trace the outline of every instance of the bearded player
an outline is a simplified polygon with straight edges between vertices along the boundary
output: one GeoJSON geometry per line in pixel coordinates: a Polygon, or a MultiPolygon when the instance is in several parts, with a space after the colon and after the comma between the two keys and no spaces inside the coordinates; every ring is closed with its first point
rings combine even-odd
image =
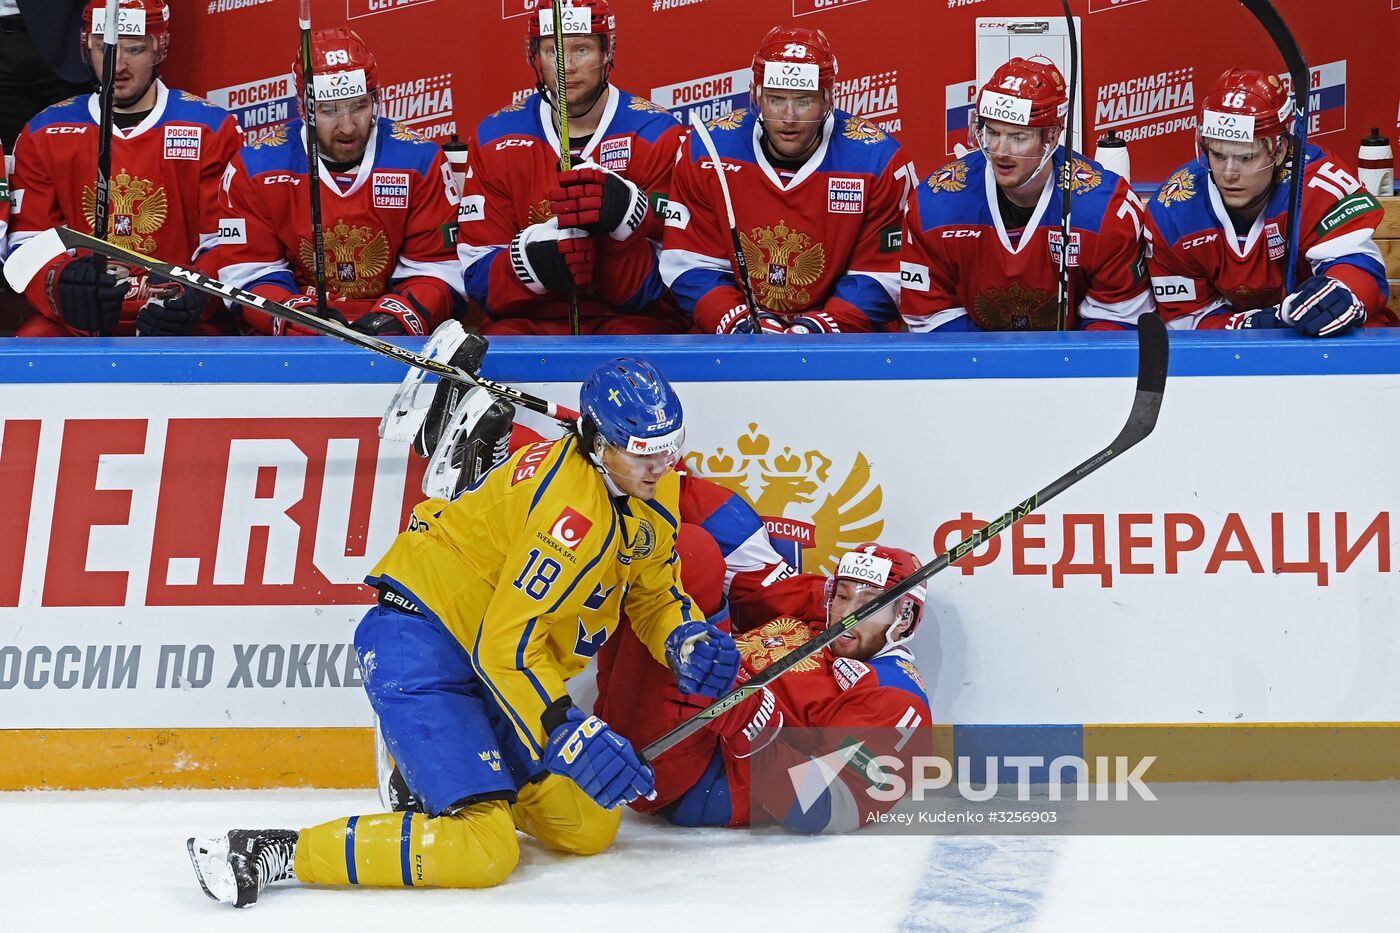
{"type": "MultiPolygon", "coordinates": [[[[766,34],[754,56],[750,110],[738,110],[708,124],[732,197],[740,241],[751,279],[760,330],[803,334],[881,331],[898,325],[898,241],[901,212],[915,172],[896,141],[873,124],[834,107],[837,60],[824,34],[816,30],[778,27],[766,34]]],[[[751,333],[754,322],[737,272],[721,189],[705,147],[692,132],[677,163],[668,204],[661,273],[698,333],[751,333]]]]}
{"type": "Polygon", "coordinates": [[[1277,75],[1235,67],[1225,72],[1202,103],[1197,139],[1197,158],[1171,174],[1149,203],[1150,269],[1159,307],[1170,326],[1182,329],[1293,329],[1306,336],[1336,336],[1363,325],[1389,323],[1384,311],[1388,290],[1383,260],[1372,236],[1384,212],[1343,161],[1313,144],[1304,148],[1303,191],[1293,293],[1284,295],[1292,143],[1288,127],[1295,105],[1277,75]]]}
{"type": "MultiPolygon", "coordinates": [[[[631,802],[634,810],[658,814],[679,825],[741,826],[774,820],[801,832],[847,831],[861,826],[872,809],[886,809],[860,790],[865,782],[855,764],[806,808],[766,781],[754,787],[750,757],[776,741],[769,753],[791,757],[793,766],[807,759],[781,743],[783,729],[823,728],[865,730],[866,743],[882,741],[883,730],[918,730],[926,736],[931,719],[925,687],[908,644],[922,616],[926,591],[922,585],[854,628],[657,759],[656,797],[631,802]],[[750,801],[756,797],[764,813],[751,813],[750,801]]],[[[738,680],[742,683],[916,571],[921,563],[910,551],[868,542],[843,555],[835,573],[824,581],[824,603],[815,614],[799,600],[777,617],[735,637],[743,661],[738,680]]],[[[610,642],[599,657],[597,713],[640,747],[701,710],[709,700],[681,695],[663,668],[619,639],[617,649],[610,642]]],[[[687,580],[704,610],[704,594],[714,592],[714,582],[707,583],[704,555],[685,554],[687,580]]],[[[928,742],[914,739],[902,748],[882,751],[908,753],[928,742]]],[[[822,578],[804,573],[820,585],[822,578]]]]}
{"type": "MultiPolygon", "coordinates": [[[[158,75],[170,47],[170,9],[165,0],[120,0],[115,65],[108,238],[114,244],[175,264],[196,261],[202,270],[213,273],[206,254],[218,239],[221,210],[219,179],[241,144],[241,131],[230,113],[192,94],[166,87],[158,75]]],[[[45,267],[29,271],[26,297],[35,312],[21,323],[16,336],[122,335],[163,336],[218,333],[221,329],[211,320],[221,305],[196,290],[149,278],[143,269],[120,266],[81,252],[44,260],[45,267]]],[[[29,122],[16,143],[9,262],[26,262],[23,245],[37,234],[60,225],[91,234],[95,221],[95,193],[100,131],[100,96],[87,93],[47,108],[29,122]]],[[[91,0],[84,12],[80,42],[96,76],[103,74],[105,1],[91,0]]]]}
{"type": "Polygon", "coordinates": [[[615,17],[608,0],[566,0],[562,10],[571,171],[562,171],[555,80],[555,38],[552,11],[548,2],[528,17],[526,55],[536,80],[536,93],[495,113],[480,123],[469,145],[469,168],[461,202],[458,252],[464,269],[466,293],[484,308],[487,318],[480,331],[490,335],[568,335],[571,293],[577,299],[582,334],[676,333],[685,324],[665,296],[658,269],[659,219],[649,210],[648,195],[665,196],[683,129],[672,116],[651,102],[609,84],[617,45],[615,17]]]}
{"type": "MultiPolygon", "coordinates": [[[[1062,228],[1062,191],[1056,183],[1068,154],[1059,142],[1068,108],[1065,81],[1048,58],[1014,58],[996,70],[979,94],[970,139],[974,151],[936,171],[918,187],[905,219],[901,261],[901,313],[911,332],[1050,330],[1060,327],[1058,301],[1062,228]]],[[[1069,302],[1066,329],[1115,330],[1134,327],[1139,316],[1154,309],[1142,251],[1143,204],[1123,178],[1081,155],[1073,155],[1072,230],[1068,248],[1069,302]]]]}
{"type": "MultiPolygon", "coordinates": [[[[451,236],[456,220],[456,189],[441,147],[382,115],[381,85],[376,58],[355,32],[339,27],[313,32],[312,50],[328,314],[367,334],[379,336],[425,335],[461,308],[460,277],[451,236]]],[[[214,255],[222,280],[302,310],[316,311],[313,235],[304,121],[297,119],[242,148],[225,182],[231,220],[214,255]]],[[[244,320],[252,331],[272,334],[312,333],[258,311],[244,310],[244,320]]],[[[299,57],[295,68],[298,87],[303,86],[304,74],[299,57]]]]}

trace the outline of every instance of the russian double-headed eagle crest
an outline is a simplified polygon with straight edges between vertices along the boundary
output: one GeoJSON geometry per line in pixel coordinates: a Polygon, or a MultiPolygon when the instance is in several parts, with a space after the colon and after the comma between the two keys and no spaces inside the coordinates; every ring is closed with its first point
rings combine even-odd
{"type": "Polygon", "coordinates": [[[842,132],[846,139],[867,144],[878,143],[888,138],[887,134],[872,122],[864,118],[852,116],[845,121],[842,132]]]}
{"type": "Polygon", "coordinates": [[[940,192],[944,191],[953,192],[961,191],[966,188],[969,168],[964,160],[959,159],[942,167],[933,173],[927,180],[927,185],[933,192],[940,192]]]}
{"type": "Polygon", "coordinates": [[[712,130],[730,130],[740,127],[746,115],[746,108],[736,108],[728,114],[712,119],[707,123],[707,127],[712,130]]]}
{"type": "Polygon", "coordinates": [[[741,245],[747,265],[752,275],[756,296],[763,307],[778,314],[808,308],[814,301],[808,287],[821,280],[826,264],[824,246],[805,233],[792,229],[782,220],[770,227],[756,227],[747,233],[740,233],[741,245]]]}
{"type": "Polygon", "coordinates": [[[1102,182],[1102,172],[1087,161],[1076,156],[1073,162],[1072,178],[1073,194],[1082,194],[1099,186],[1102,182]]]}
{"type": "Polygon", "coordinates": [[[1182,168],[1173,173],[1162,186],[1156,196],[1157,201],[1164,206],[1169,206],[1174,203],[1183,203],[1192,199],[1195,195],[1194,179],[1190,168],[1182,168]]]}
{"type": "Polygon", "coordinates": [[[391,126],[391,135],[395,140],[409,142],[423,142],[427,141],[425,137],[417,131],[403,123],[395,121],[391,126]]]}
{"type": "MultiPolygon", "coordinates": [[[[811,626],[799,620],[785,617],[773,620],[736,638],[736,642],[744,662],[753,672],[758,673],[785,656],[795,648],[809,641],[812,636],[811,626]]],[[[820,665],[819,655],[814,655],[803,659],[792,667],[792,672],[798,673],[817,669],[820,665]]]]}
{"type": "MultiPolygon", "coordinates": [[[[163,226],[168,216],[167,196],[164,188],[147,179],[133,176],[122,169],[111,180],[109,192],[109,217],[108,240],[115,245],[130,250],[151,254],[157,252],[157,243],[154,236],[163,226]]],[[[81,198],[82,211],[90,229],[96,227],[96,195],[94,189],[84,186],[81,198]]]]}
{"type": "Polygon", "coordinates": [[[690,471],[740,494],[750,501],[769,529],[774,545],[795,569],[826,573],[835,572],[840,556],[862,543],[878,539],[885,525],[879,515],[882,504],[882,488],[873,481],[870,462],[858,451],[844,476],[830,458],[815,448],[799,452],[787,446],[775,451],[773,441],[752,422],[730,449],[719,447],[709,454],[693,450],[683,458],[690,471]]]}
{"type": "MultiPolygon", "coordinates": [[[[334,274],[330,288],[344,299],[358,299],[375,297],[382,293],[384,284],[382,278],[389,265],[389,245],[383,231],[366,226],[349,227],[342,219],[324,233],[327,269],[334,274]]],[[[310,241],[301,238],[299,256],[303,269],[310,270],[314,265],[314,247],[310,241]]]]}
{"type": "Polygon", "coordinates": [[[976,295],[970,313],[976,323],[985,331],[1055,330],[1057,326],[1057,304],[1055,295],[1047,290],[1012,285],[1004,287],[988,288],[976,295]]]}
{"type": "Polygon", "coordinates": [[[254,149],[260,149],[266,147],[275,147],[283,145],[288,141],[288,132],[286,123],[281,123],[273,126],[256,129],[245,134],[245,144],[254,149]]]}

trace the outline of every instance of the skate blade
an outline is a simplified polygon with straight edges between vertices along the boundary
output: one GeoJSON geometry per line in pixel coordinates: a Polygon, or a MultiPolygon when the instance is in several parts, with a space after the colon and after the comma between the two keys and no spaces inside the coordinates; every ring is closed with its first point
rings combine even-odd
{"type": "Polygon", "coordinates": [[[192,837],[187,840],[187,850],[200,885],[206,895],[215,901],[232,904],[236,902],[237,886],[228,857],[227,837],[222,837],[199,840],[192,837]]]}
{"type": "Polygon", "coordinates": [[[468,391],[452,413],[452,419],[445,429],[423,474],[422,489],[425,497],[451,500],[462,467],[453,467],[452,456],[461,436],[473,428],[494,402],[494,398],[483,388],[473,388],[468,391]]]}
{"type": "MultiPolygon", "coordinates": [[[[411,367],[393,396],[380,422],[378,433],[383,440],[412,443],[427,415],[436,387],[435,383],[420,393],[427,372],[422,369],[411,367]]],[[[459,321],[449,320],[438,327],[422,350],[422,355],[439,362],[448,363],[456,351],[468,338],[459,321]]]]}

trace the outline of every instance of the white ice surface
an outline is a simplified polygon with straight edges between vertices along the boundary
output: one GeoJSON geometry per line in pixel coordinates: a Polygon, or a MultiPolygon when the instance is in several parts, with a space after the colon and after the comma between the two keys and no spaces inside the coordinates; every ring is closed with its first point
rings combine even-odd
{"type": "Polygon", "coordinates": [[[1400,840],[1395,837],[901,837],[860,835],[836,838],[754,837],[743,831],[677,829],[627,812],[617,844],[605,854],[587,859],[556,856],[523,838],[520,867],[506,885],[487,891],[332,889],[278,884],[249,912],[208,901],[195,881],[183,844],[188,835],[214,835],[228,828],[302,827],[335,817],[380,809],[372,792],[317,791],[209,792],[0,792],[0,931],[292,931],[306,933],[400,930],[525,931],[762,929],[768,931],[860,930],[1035,931],[1379,931],[1400,929],[1400,840]]]}

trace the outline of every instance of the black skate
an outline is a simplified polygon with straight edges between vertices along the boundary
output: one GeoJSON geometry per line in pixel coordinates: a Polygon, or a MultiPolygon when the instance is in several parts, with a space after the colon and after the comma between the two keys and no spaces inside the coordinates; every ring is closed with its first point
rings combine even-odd
{"type": "MultiPolygon", "coordinates": [[[[429,498],[455,499],[463,490],[474,488],[489,471],[509,456],[509,442],[515,414],[514,405],[489,393],[482,387],[473,387],[455,397],[455,408],[447,413],[423,478],[423,491],[429,498]]],[[[431,412],[424,426],[433,420],[431,412]]]]}
{"type": "MultiPolygon", "coordinates": [[[[415,453],[424,458],[431,457],[449,425],[453,413],[470,387],[454,380],[442,379],[438,385],[426,416],[413,442],[415,453]]],[[[467,332],[464,340],[448,360],[449,364],[474,375],[478,373],[488,347],[487,339],[474,332],[467,332]]]]}
{"type": "Polygon", "coordinates": [[[395,812],[403,812],[408,811],[426,813],[426,810],[420,798],[413,794],[397,765],[395,765],[389,779],[388,786],[388,797],[391,810],[395,812]]]}
{"type": "Polygon", "coordinates": [[[292,830],[231,830],[225,836],[205,839],[190,838],[187,842],[187,849],[201,887],[210,898],[240,908],[255,904],[262,889],[275,881],[293,878],[293,856],[299,833],[292,830]]]}

